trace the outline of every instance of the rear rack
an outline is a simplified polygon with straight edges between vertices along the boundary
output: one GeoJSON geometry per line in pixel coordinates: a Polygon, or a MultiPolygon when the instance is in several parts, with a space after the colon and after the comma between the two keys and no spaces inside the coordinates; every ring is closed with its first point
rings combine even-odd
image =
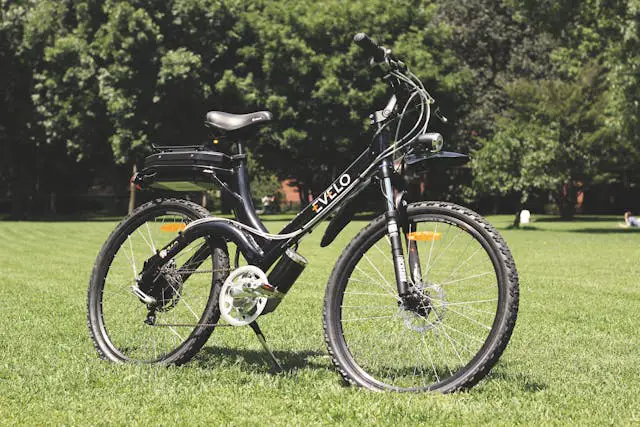
{"type": "Polygon", "coordinates": [[[176,191],[199,191],[208,190],[223,185],[224,180],[233,175],[233,162],[231,157],[221,152],[217,151],[211,145],[157,146],[153,145],[155,152],[145,159],[143,169],[134,176],[133,182],[141,188],[152,188],[176,191]]]}
{"type": "Polygon", "coordinates": [[[152,144],[152,148],[157,151],[163,151],[167,152],[178,151],[215,151],[213,146],[209,144],[207,145],[175,145],[163,146],[152,144]]]}

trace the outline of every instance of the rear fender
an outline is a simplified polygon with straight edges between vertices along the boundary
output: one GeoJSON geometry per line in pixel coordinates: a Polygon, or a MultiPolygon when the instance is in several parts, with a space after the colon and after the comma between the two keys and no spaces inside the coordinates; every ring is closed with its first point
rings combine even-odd
{"type": "Polygon", "coordinates": [[[224,218],[207,217],[193,221],[188,224],[183,232],[184,237],[186,241],[192,241],[199,237],[210,236],[220,237],[237,245],[245,259],[251,264],[258,263],[264,254],[262,250],[255,241],[250,234],[244,232],[224,218]]]}

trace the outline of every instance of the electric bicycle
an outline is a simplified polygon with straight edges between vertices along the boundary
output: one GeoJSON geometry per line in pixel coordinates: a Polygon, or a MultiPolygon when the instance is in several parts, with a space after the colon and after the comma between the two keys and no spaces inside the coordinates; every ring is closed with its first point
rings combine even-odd
{"type": "Polygon", "coordinates": [[[275,311],[308,263],[298,251],[299,242],[333,213],[320,244],[327,247],[352,219],[357,196],[370,186],[379,187],[383,213],[361,230],[341,253],[327,283],[323,312],[325,339],[333,363],[346,382],[374,390],[450,392],[471,387],[487,374],[506,348],[515,325],[518,307],[518,274],[511,253],[497,230],[478,214],[464,207],[442,201],[407,202],[405,176],[442,162],[452,165],[465,164],[467,155],[442,151],[443,136],[427,131],[434,100],[416,76],[391,52],[360,32],[354,39],[393,92],[386,106],[370,115],[374,136],[370,144],[333,182],[276,235],[268,231],[257,215],[251,196],[244,140],[239,136],[273,119],[268,111],[239,115],[215,111],[207,113],[205,123],[236,143],[231,154],[219,151],[213,145],[160,147],[145,160],[145,167],[132,178],[138,188],[190,191],[217,188],[228,195],[234,209],[235,219],[218,218],[194,203],[174,198],[156,200],[142,205],[116,227],[105,243],[96,260],[88,289],[88,326],[99,356],[114,362],[185,364],[197,353],[218,326],[251,327],[277,367],[281,367],[258,326],[259,317],[275,311]],[[235,247],[235,257],[228,247],[235,247]]]}

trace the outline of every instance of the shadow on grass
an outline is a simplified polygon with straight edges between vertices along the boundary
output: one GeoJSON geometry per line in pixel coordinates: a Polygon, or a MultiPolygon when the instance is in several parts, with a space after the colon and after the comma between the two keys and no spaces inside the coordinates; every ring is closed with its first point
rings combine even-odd
{"type": "Polygon", "coordinates": [[[525,231],[540,231],[541,229],[537,227],[533,226],[524,226],[516,227],[512,225],[509,226],[501,228],[504,230],[525,231]]]}
{"type": "Polygon", "coordinates": [[[640,228],[625,228],[618,227],[614,228],[584,228],[569,230],[563,230],[561,231],[573,233],[598,234],[625,234],[630,233],[628,234],[640,233],[640,228]]]}
{"type": "MultiPolygon", "coordinates": [[[[210,368],[222,366],[239,366],[242,370],[252,372],[262,372],[272,374],[278,374],[265,350],[255,350],[214,346],[209,346],[203,348],[190,363],[198,365],[204,368],[210,368]]],[[[310,350],[296,351],[283,351],[273,350],[276,356],[282,364],[284,373],[294,373],[300,369],[307,368],[319,370],[334,370],[333,365],[328,361],[324,364],[309,359],[328,355],[324,352],[310,350]]],[[[511,369],[506,372],[504,364],[496,366],[480,383],[490,383],[494,381],[503,381],[510,384],[515,388],[521,388],[524,392],[535,393],[546,389],[547,385],[533,380],[525,374],[511,369]]],[[[446,375],[446,369],[442,368],[441,375],[446,375]]],[[[415,370],[411,369],[407,373],[415,373],[415,370]]]]}
{"type": "Polygon", "coordinates": [[[521,388],[524,392],[533,393],[539,392],[544,390],[548,387],[546,384],[534,381],[526,375],[517,371],[511,371],[507,372],[497,367],[493,369],[486,378],[487,382],[498,380],[506,382],[510,384],[518,384],[517,388],[521,388]]]}
{"type": "MultiPolygon", "coordinates": [[[[277,373],[267,352],[261,349],[257,350],[211,346],[203,347],[191,363],[206,367],[240,365],[242,369],[250,371],[260,371],[269,366],[269,373],[277,373]]],[[[301,351],[281,351],[274,349],[274,354],[279,360],[283,368],[284,372],[293,372],[308,367],[316,369],[327,369],[329,365],[313,362],[310,358],[327,355],[325,353],[311,350],[301,351]]]]}
{"type": "MultiPolygon", "coordinates": [[[[539,223],[548,222],[553,222],[551,223],[559,222],[563,223],[580,222],[610,222],[614,219],[610,216],[609,217],[601,216],[585,216],[579,215],[581,216],[576,216],[570,219],[563,218],[559,217],[541,218],[536,218],[535,222],[541,222],[539,223]]],[[[623,220],[620,214],[620,220],[623,220]]]]}

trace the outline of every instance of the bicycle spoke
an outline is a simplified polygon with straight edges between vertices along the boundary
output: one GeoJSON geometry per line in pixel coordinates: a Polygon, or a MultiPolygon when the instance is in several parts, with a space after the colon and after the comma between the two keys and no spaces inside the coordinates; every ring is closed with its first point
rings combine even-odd
{"type": "Polygon", "coordinates": [[[423,336],[422,335],[421,340],[423,345],[422,348],[427,352],[431,366],[437,381],[440,382],[440,378],[437,372],[437,370],[433,361],[433,358],[431,357],[431,353],[428,348],[428,346],[425,341],[423,336]]]}
{"type": "Polygon", "coordinates": [[[130,235],[126,237],[129,245],[129,248],[131,257],[129,259],[130,263],[131,263],[134,275],[134,277],[137,277],[137,274],[135,262],[135,258],[133,253],[133,249],[130,237],[130,235]]]}
{"type": "Polygon", "coordinates": [[[386,291],[388,295],[393,297],[399,301],[399,297],[392,292],[394,291],[390,291],[388,287],[386,287],[380,283],[371,278],[369,275],[357,266],[358,271],[370,278],[371,282],[376,284],[381,288],[386,291]]]}
{"type": "Polygon", "coordinates": [[[379,296],[383,296],[388,297],[390,296],[397,300],[399,300],[399,298],[389,294],[390,293],[383,293],[385,294],[380,293],[360,292],[346,292],[343,294],[352,295],[360,295],[379,296]]]}
{"type": "Polygon", "coordinates": [[[437,232],[437,223],[434,228],[434,238],[431,239],[431,243],[428,256],[426,265],[425,269],[428,271],[429,270],[430,262],[432,254],[435,241],[435,236],[437,232]]]}
{"type": "Polygon", "coordinates": [[[491,327],[487,325],[485,325],[472,318],[452,309],[451,307],[447,307],[447,309],[454,313],[486,329],[490,331],[491,329],[491,327]]]}
{"type": "Polygon", "coordinates": [[[440,285],[446,285],[459,282],[468,280],[485,276],[490,274],[494,274],[494,272],[493,271],[483,272],[485,273],[476,274],[464,278],[443,282],[441,282],[440,285]]]}
{"type": "MultiPolygon", "coordinates": [[[[210,252],[202,253],[203,257],[195,261],[188,261],[191,255],[202,248],[209,248],[204,238],[197,239],[177,254],[173,260],[168,260],[147,285],[150,293],[158,302],[159,306],[152,309],[138,298],[130,288],[143,268],[143,264],[158,247],[163,247],[174,238],[175,234],[160,229],[165,224],[190,222],[183,215],[165,215],[153,217],[129,230],[122,238],[121,244],[114,254],[106,271],[101,292],[101,315],[112,345],[128,358],[143,361],[153,361],[165,357],[184,344],[190,334],[180,330],[179,325],[192,328],[208,324],[203,318],[210,294],[213,274],[228,274],[228,268],[213,268],[210,252]],[[179,273],[180,260],[187,261],[179,273]],[[188,279],[183,280],[177,274],[181,274],[188,279]]],[[[209,324],[215,327],[215,321],[209,324]]]]}
{"type": "Polygon", "coordinates": [[[465,228],[456,226],[446,221],[435,221],[423,225],[414,219],[410,231],[432,233],[433,238],[421,246],[422,279],[423,284],[416,290],[413,298],[424,298],[424,302],[404,300],[397,295],[391,251],[387,254],[378,243],[387,241],[386,235],[359,255],[352,274],[345,282],[342,301],[339,306],[343,336],[350,353],[360,367],[371,376],[393,387],[422,388],[441,383],[464,369],[483,346],[492,329],[499,299],[494,295],[498,288],[495,269],[483,246],[465,228]],[[372,292],[367,286],[376,286],[372,292]]]}
{"type": "Polygon", "coordinates": [[[371,316],[367,317],[355,318],[343,319],[342,322],[360,321],[365,320],[377,319],[392,318],[396,316],[394,315],[391,315],[387,316],[371,316]]]}

